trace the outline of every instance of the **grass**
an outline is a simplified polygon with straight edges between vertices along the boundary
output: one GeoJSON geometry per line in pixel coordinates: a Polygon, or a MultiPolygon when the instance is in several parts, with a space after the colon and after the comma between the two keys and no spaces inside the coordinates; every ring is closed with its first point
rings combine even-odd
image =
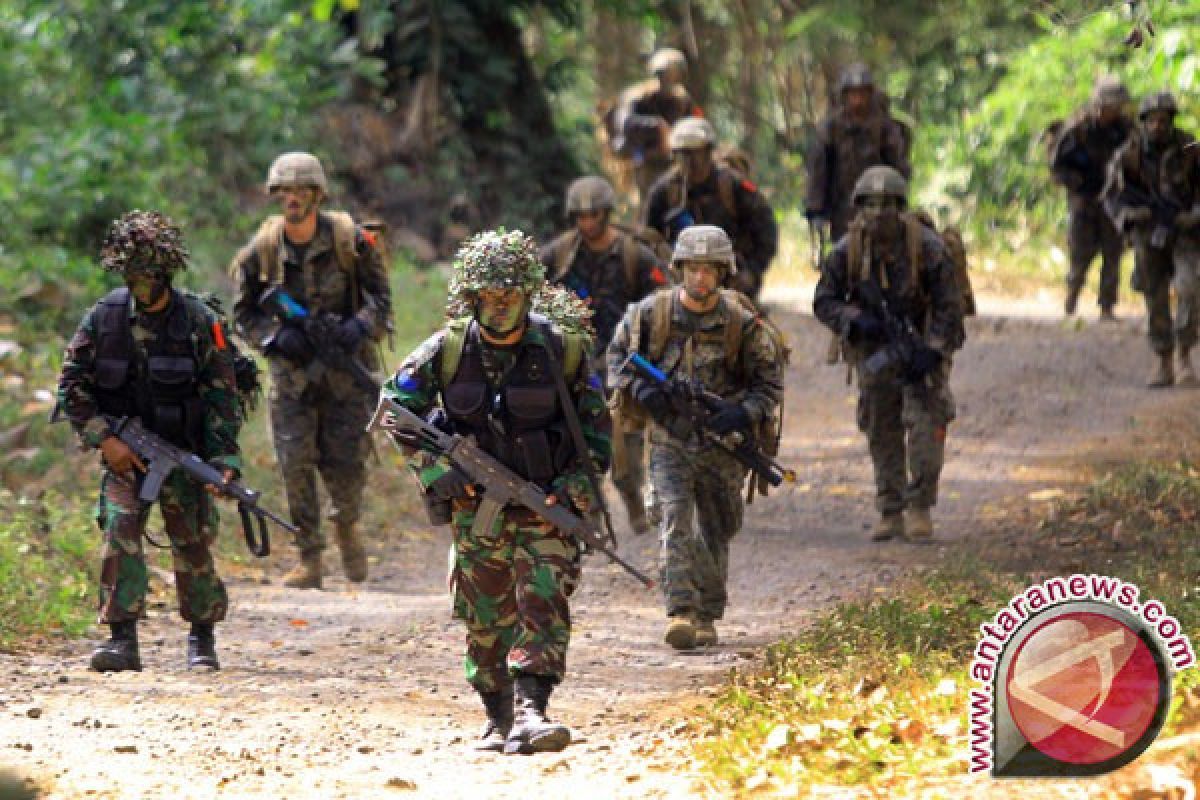
{"type": "MultiPolygon", "coordinates": [[[[1046,576],[1080,571],[1111,575],[1139,585],[1143,597],[1160,599],[1195,643],[1200,641],[1200,551],[1193,545],[1200,521],[1200,471],[1185,463],[1129,465],[1102,476],[1080,494],[1061,503],[1039,526],[950,551],[939,565],[914,575],[888,596],[841,605],[794,638],[769,647],[761,669],[733,672],[715,704],[690,725],[697,753],[712,782],[730,793],[743,796],[777,793],[799,796],[823,786],[858,787],[862,794],[895,793],[965,773],[966,692],[974,685],[966,675],[980,622],[988,621],[1016,593],[1046,576]],[[1014,546],[1015,536],[1033,540],[1035,559],[1014,546]]],[[[1196,703],[1183,703],[1185,695],[1199,700],[1200,669],[1177,674],[1175,704],[1164,736],[1200,724],[1196,703]]]]}

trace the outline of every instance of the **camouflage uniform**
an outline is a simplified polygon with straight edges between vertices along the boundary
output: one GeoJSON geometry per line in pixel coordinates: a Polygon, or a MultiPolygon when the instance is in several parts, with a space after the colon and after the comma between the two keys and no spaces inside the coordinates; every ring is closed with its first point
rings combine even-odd
{"type": "Polygon", "coordinates": [[[1098,253],[1102,256],[1098,303],[1107,315],[1117,303],[1120,260],[1124,246],[1121,236],[1101,205],[1100,196],[1112,156],[1128,137],[1133,127],[1131,118],[1123,113],[1109,124],[1099,118],[1100,103],[1116,102],[1122,92],[1126,103],[1129,96],[1120,85],[1098,84],[1091,103],[1064,125],[1056,140],[1052,160],[1052,168],[1056,181],[1067,188],[1069,213],[1068,242],[1070,269],[1067,279],[1067,314],[1074,313],[1077,298],[1086,279],[1088,269],[1098,253]]]}
{"type": "MultiPolygon", "coordinates": [[[[632,161],[639,195],[644,199],[649,188],[671,165],[669,151],[662,140],[664,124],[668,128],[684,117],[701,115],[700,109],[694,102],[685,86],[678,82],[664,82],[659,76],[623,90],[613,112],[617,136],[613,143],[614,151],[632,161]]],[[[681,62],[686,72],[686,62],[678,51],[663,50],[651,58],[651,71],[658,73],[669,67],[668,61],[681,62]],[[661,58],[666,55],[674,55],[674,59],[661,58]]]]}

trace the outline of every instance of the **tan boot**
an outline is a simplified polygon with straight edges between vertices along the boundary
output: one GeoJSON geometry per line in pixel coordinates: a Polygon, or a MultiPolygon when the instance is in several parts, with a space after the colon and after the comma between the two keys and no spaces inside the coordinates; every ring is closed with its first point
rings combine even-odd
{"type": "Polygon", "coordinates": [[[1172,360],[1172,354],[1168,352],[1164,354],[1159,354],[1159,362],[1147,383],[1147,388],[1164,388],[1172,386],[1175,381],[1172,360]]]}
{"type": "Polygon", "coordinates": [[[321,552],[303,554],[300,563],[287,573],[282,580],[282,585],[289,588],[308,589],[320,589],[322,585],[322,573],[321,552]]]}
{"type": "Polygon", "coordinates": [[[871,539],[873,541],[886,541],[896,538],[902,538],[905,534],[905,521],[901,513],[897,512],[884,513],[876,523],[871,539]]]}
{"type": "Polygon", "coordinates": [[[336,530],[335,536],[341,557],[344,573],[348,581],[355,583],[363,583],[368,577],[368,565],[365,550],[358,532],[356,526],[350,526],[344,529],[340,528],[336,530]]]}
{"type": "Polygon", "coordinates": [[[671,617],[664,636],[664,641],[673,648],[677,650],[693,650],[696,645],[696,630],[690,618],[686,616],[671,617]]]}
{"type": "Polygon", "coordinates": [[[715,646],[718,642],[718,635],[715,626],[714,621],[702,616],[697,615],[692,617],[692,621],[695,632],[695,645],[698,647],[704,647],[715,646]]]}
{"type": "Polygon", "coordinates": [[[933,536],[933,525],[929,508],[911,508],[906,511],[904,517],[904,537],[911,541],[929,541],[933,536]]]}
{"type": "Polygon", "coordinates": [[[1194,370],[1190,357],[1190,348],[1188,349],[1181,349],[1179,353],[1179,362],[1178,385],[1182,387],[1194,388],[1200,385],[1200,383],[1194,370]]]}

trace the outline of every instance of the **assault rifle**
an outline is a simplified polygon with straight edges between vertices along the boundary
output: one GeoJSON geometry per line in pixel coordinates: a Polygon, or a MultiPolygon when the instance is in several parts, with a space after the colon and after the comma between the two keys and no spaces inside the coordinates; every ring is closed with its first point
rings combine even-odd
{"type": "Polygon", "coordinates": [[[860,298],[865,302],[867,309],[878,316],[883,325],[885,336],[884,346],[872,353],[863,363],[865,371],[873,376],[893,366],[898,367],[903,381],[911,385],[924,385],[924,376],[914,374],[912,370],[913,359],[918,350],[927,348],[923,338],[906,314],[894,308],[877,282],[872,279],[863,281],[856,286],[860,298]]]}
{"type": "Polygon", "coordinates": [[[721,436],[709,428],[710,420],[716,409],[725,402],[714,393],[705,390],[701,384],[673,379],[636,351],[623,363],[622,370],[631,369],[636,375],[652,381],[663,388],[688,429],[700,432],[705,438],[723,449],[770,485],[776,487],[785,482],[793,483],[797,480],[795,471],[781,465],[757,447],[752,436],[738,432],[721,436]]]}
{"type": "Polygon", "coordinates": [[[549,524],[571,535],[591,548],[602,553],[649,589],[656,583],[620,557],[596,531],[591,522],[577,515],[561,504],[546,505],[548,494],[536,484],[519,476],[468,438],[458,434],[446,433],[389,397],[381,397],[367,430],[381,429],[391,434],[393,441],[443,457],[464,474],[482,491],[481,503],[476,513],[475,528],[489,531],[496,517],[505,506],[516,505],[527,509],[549,524]]]}
{"type": "Polygon", "coordinates": [[[147,471],[141,483],[138,499],[145,504],[153,503],[157,499],[166,478],[176,469],[180,469],[201,484],[210,484],[218,488],[223,495],[236,499],[247,546],[255,556],[264,557],[270,554],[270,542],[266,526],[267,518],[293,534],[300,532],[297,527],[259,505],[261,493],[233,481],[225,482],[223,469],[208,463],[197,455],[176,446],[146,428],[138,417],[119,417],[104,415],[103,418],[115,436],[127,445],[147,466],[147,471]],[[251,515],[258,517],[258,532],[256,537],[251,515]]]}
{"type": "Polygon", "coordinates": [[[1131,186],[1125,185],[1118,195],[1119,201],[1124,205],[1146,207],[1150,208],[1152,213],[1151,222],[1154,226],[1150,238],[1150,246],[1159,250],[1166,246],[1169,235],[1176,225],[1176,218],[1183,209],[1176,203],[1131,186]]]}
{"type": "MultiPolygon", "coordinates": [[[[314,315],[279,286],[273,286],[264,291],[259,300],[259,305],[286,324],[298,324],[303,330],[313,348],[314,358],[306,367],[310,380],[318,380],[326,367],[348,373],[359,387],[374,394],[379,393],[380,385],[370,372],[354,355],[335,343],[333,337],[340,320],[333,314],[314,315]]],[[[271,347],[268,341],[266,349],[271,347]]]]}

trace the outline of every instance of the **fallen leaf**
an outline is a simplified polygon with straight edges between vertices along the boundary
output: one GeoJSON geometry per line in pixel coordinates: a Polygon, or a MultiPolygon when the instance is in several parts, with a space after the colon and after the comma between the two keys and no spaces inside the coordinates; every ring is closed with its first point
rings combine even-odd
{"type": "Polygon", "coordinates": [[[304,628],[309,626],[310,624],[307,620],[298,618],[294,618],[289,620],[289,624],[293,627],[298,628],[304,628]]]}
{"type": "Polygon", "coordinates": [[[767,736],[765,744],[765,751],[768,753],[774,753],[784,748],[790,743],[792,732],[791,727],[785,724],[781,724],[774,727],[767,736]]]}

